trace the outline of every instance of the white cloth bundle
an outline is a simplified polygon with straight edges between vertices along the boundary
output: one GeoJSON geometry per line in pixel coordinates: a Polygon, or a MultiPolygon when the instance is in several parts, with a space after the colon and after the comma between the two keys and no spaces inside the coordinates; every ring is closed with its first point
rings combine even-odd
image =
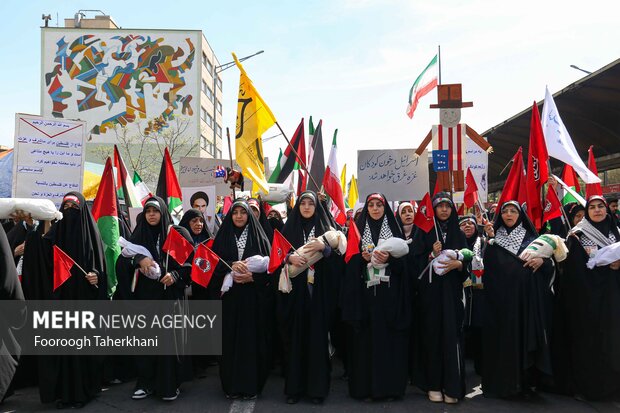
{"type": "Polygon", "coordinates": [[[596,266],[603,266],[608,265],[616,261],[620,260],[620,242],[616,242],[612,244],[604,247],[603,247],[597,251],[593,257],[589,259],[586,265],[589,269],[593,269],[596,266]]]}
{"type": "Polygon", "coordinates": [[[444,268],[445,264],[450,261],[454,260],[458,260],[462,261],[463,257],[458,250],[442,250],[438,256],[432,260],[433,272],[438,275],[444,275],[446,272],[446,268],[444,268]]]}
{"type": "MultiPolygon", "coordinates": [[[[252,273],[261,273],[266,272],[268,267],[269,261],[269,257],[265,256],[256,255],[247,258],[244,262],[247,266],[248,270],[252,273]]],[[[222,294],[228,291],[232,287],[233,283],[233,275],[236,274],[233,270],[232,272],[227,273],[224,280],[221,290],[222,294]]]]}
{"type": "Polygon", "coordinates": [[[19,211],[22,211],[30,214],[33,219],[42,220],[51,220],[55,219],[60,220],[63,216],[52,201],[48,199],[11,198],[0,198],[0,219],[6,219],[11,218],[11,215],[19,211]]]}
{"type": "Polygon", "coordinates": [[[557,235],[545,234],[538,237],[527,246],[519,256],[522,260],[526,261],[532,258],[550,258],[552,255],[558,263],[562,261],[567,257],[568,250],[563,239],[557,235]]]}
{"type": "MultiPolygon", "coordinates": [[[[377,246],[375,247],[373,251],[378,250],[384,252],[388,252],[391,256],[395,258],[399,258],[404,256],[408,254],[409,250],[408,244],[412,241],[410,240],[406,241],[400,238],[392,237],[387,239],[380,239],[377,246]]],[[[378,269],[387,267],[387,263],[378,263],[373,255],[370,263],[373,267],[378,269]]]]}
{"type": "MultiPolygon", "coordinates": [[[[309,252],[307,246],[313,242],[313,239],[293,253],[306,258],[307,264],[303,266],[295,266],[291,264],[286,265],[289,277],[293,278],[320,260],[323,256],[322,251],[309,252]]],[[[341,231],[329,230],[317,238],[315,238],[325,245],[329,245],[333,249],[337,249],[342,254],[346,253],[347,241],[346,236],[341,231]]]]}
{"type": "MultiPolygon", "coordinates": [[[[131,258],[138,254],[143,255],[152,259],[153,259],[152,255],[148,249],[143,246],[138,245],[130,242],[126,240],[122,237],[119,238],[119,244],[122,248],[121,253],[122,257],[131,258]]],[[[151,279],[155,280],[160,278],[161,274],[161,270],[157,262],[153,260],[154,265],[149,267],[149,271],[145,276],[151,279]]]]}

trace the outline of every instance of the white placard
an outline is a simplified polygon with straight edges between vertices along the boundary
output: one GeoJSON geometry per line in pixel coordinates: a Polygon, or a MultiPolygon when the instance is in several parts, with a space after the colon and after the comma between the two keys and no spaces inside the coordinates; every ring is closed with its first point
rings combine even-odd
{"type": "Polygon", "coordinates": [[[413,149],[376,150],[358,150],[358,187],[360,200],[364,200],[369,193],[379,192],[385,195],[388,201],[419,200],[429,191],[428,159],[426,150],[419,158],[415,158],[415,148],[413,149]]]}
{"type": "Polygon", "coordinates": [[[213,186],[193,187],[181,187],[182,195],[183,199],[182,203],[184,212],[192,208],[190,204],[190,201],[193,194],[200,191],[205,192],[209,199],[207,205],[206,212],[204,213],[207,224],[209,230],[213,235],[214,231],[214,224],[215,206],[217,202],[216,197],[216,188],[212,185],[213,186]]]}
{"type": "MultiPolygon", "coordinates": [[[[464,176],[466,177],[468,168],[470,169],[478,187],[478,196],[481,203],[487,202],[488,188],[488,153],[477,145],[473,140],[466,138],[466,150],[464,164],[464,176]]],[[[462,203],[463,201],[464,191],[454,192],[453,199],[455,203],[462,203]]]]}
{"type": "Polygon", "coordinates": [[[34,115],[16,114],[12,192],[13,198],[35,198],[50,199],[59,207],[65,194],[71,191],[82,191],[84,165],[84,145],[86,133],[86,122],[58,119],[49,119],[34,115]]]}
{"type": "MultiPolygon", "coordinates": [[[[180,157],[179,181],[181,187],[202,187],[215,186],[217,195],[222,196],[231,195],[230,183],[225,183],[223,178],[213,178],[213,172],[219,164],[225,167],[230,167],[230,160],[224,159],[218,159],[191,157],[180,157]]],[[[244,176],[244,190],[252,190],[252,181],[244,176]]],[[[240,171],[241,169],[238,164],[234,162],[234,169],[240,171]]]]}

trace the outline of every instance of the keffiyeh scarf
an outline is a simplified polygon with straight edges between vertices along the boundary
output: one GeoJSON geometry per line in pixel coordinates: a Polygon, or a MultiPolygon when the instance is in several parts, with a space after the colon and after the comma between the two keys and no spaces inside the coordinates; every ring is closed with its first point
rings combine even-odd
{"type": "Polygon", "coordinates": [[[495,243],[500,246],[507,250],[516,255],[518,252],[521,246],[526,234],[526,230],[521,223],[509,233],[504,226],[500,227],[496,233],[495,238],[495,243]]]}

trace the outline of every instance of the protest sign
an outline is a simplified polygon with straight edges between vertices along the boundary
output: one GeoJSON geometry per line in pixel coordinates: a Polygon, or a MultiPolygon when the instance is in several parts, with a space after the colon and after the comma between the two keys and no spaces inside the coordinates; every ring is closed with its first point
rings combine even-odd
{"type": "Polygon", "coordinates": [[[361,201],[370,193],[379,192],[383,194],[391,201],[413,200],[420,199],[429,191],[428,156],[425,150],[420,157],[415,157],[415,149],[358,150],[358,188],[361,201]]]}
{"type": "Polygon", "coordinates": [[[17,114],[15,118],[15,136],[13,170],[12,194],[13,198],[35,198],[50,199],[59,207],[65,194],[71,191],[82,192],[82,187],[84,168],[84,146],[86,131],[86,122],[61,119],[49,119],[33,115],[17,114]]]}

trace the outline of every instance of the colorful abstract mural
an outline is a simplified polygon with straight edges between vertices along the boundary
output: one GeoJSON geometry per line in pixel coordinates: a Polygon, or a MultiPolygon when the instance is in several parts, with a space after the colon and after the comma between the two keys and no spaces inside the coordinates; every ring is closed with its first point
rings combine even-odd
{"type": "Polygon", "coordinates": [[[149,134],[167,127],[170,120],[179,115],[194,119],[198,125],[198,113],[193,106],[199,99],[199,82],[200,60],[196,58],[196,47],[200,48],[200,32],[165,31],[161,32],[129,32],[122,30],[83,31],[58,29],[44,31],[43,64],[43,114],[59,118],[77,118],[87,121],[93,138],[97,141],[106,142],[105,135],[113,130],[116,125],[140,127],[143,134],[149,134]]]}

